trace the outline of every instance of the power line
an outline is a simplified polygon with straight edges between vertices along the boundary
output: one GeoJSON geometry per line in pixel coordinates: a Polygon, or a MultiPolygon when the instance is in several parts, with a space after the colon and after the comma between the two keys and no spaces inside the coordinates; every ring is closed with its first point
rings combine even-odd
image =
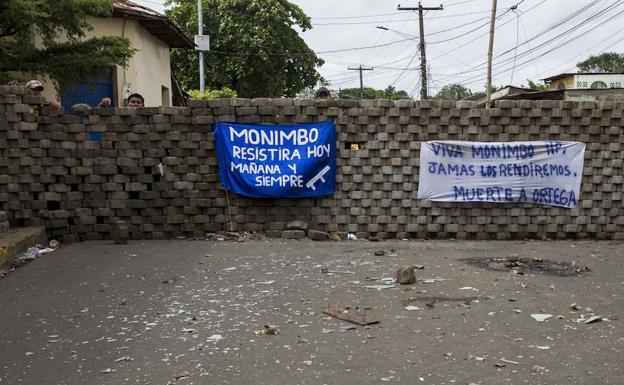
{"type": "MultiPolygon", "coordinates": [[[[571,20],[583,12],[587,10],[602,0],[594,0],[592,3],[581,8],[569,15],[558,21],[544,30],[537,33],[530,39],[520,44],[521,46],[531,41],[543,36],[547,33],[562,25],[566,22],[571,20]]],[[[605,9],[596,14],[593,15],[558,35],[550,39],[527,51],[522,52],[518,57],[522,57],[565,35],[579,26],[601,15],[609,9],[605,9]]],[[[482,62],[471,67],[467,70],[459,72],[444,79],[446,81],[463,74],[480,71],[481,66],[486,62],[482,62]]],[[[495,57],[499,58],[513,51],[515,48],[511,48],[495,57]]],[[[495,64],[499,66],[512,60],[513,59],[506,59],[495,64]]],[[[615,3],[610,5],[610,7],[614,7],[615,3]]]]}
{"type": "MultiPolygon", "coordinates": [[[[532,51],[533,49],[530,44],[531,43],[527,43],[529,48],[531,51],[531,57],[536,70],[540,77],[541,77],[541,75],[536,63],[535,58],[532,51]]],[[[521,12],[519,12],[519,20],[523,30],[525,36],[525,40],[528,40],[528,34],[526,30],[526,28],[523,22],[521,17],[523,13],[521,12]]]]}
{"type": "MultiPolygon", "coordinates": [[[[432,61],[436,60],[451,53],[460,49],[470,44],[475,41],[479,38],[485,36],[489,32],[485,32],[485,33],[478,36],[474,39],[460,45],[452,49],[447,53],[443,55],[440,55],[432,59],[432,61]]],[[[544,3],[546,0],[542,0],[537,4],[528,9],[525,13],[527,13],[536,8],[540,5],[544,3]]],[[[507,24],[509,21],[501,23],[497,28],[500,28],[507,24]]]]}
{"type": "MultiPolygon", "coordinates": [[[[624,13],[624,10],[622,10],[605,20],[589,29],[574,37],[542,53],[541,52],[541,56],[548,54],[557,50],[573,42],[582,37],[587,36],[587,32],[588,33],[602,26],[608,22],[619,16],[624,13]]],[[[468,84],[473,83],[483,78],[477,75],[463,81],[464,83],[468,84]]],[[[496,76],[509,71],[512,68],[507,68],[497,72],[496,76]]],[[[532,60],[528,60],[521,63],[518,67],[522,67],[532,60]]]]}
{"type": "MultiPolygon", "coordinates": [[[[428,44],[438,44],[450,41],[455,40],[468,35],[476,31],[477,31],[483,27],[489,25],[491,21],[487,21],[473,29],[461,34],[447,39],[431,42],[428,44]]],[[[521,0],[520,2],[513,6],[508,9],[500,15],[495,17],[497,18],[495,19],[500,19],[507,13],[516,7],[520,4],[526,0],[521,0]]],[[[478,21],[485,19],[490,19],[488,17],[475,20],[475,22],[478,21]]]]}
{"type": "MultiPolygon", "coordinates": [[[[365,21],[353,22],[339,22],[317,23],[312,23],[312,25],[317,26],[342,25],[349,25],[372,24],[381,24],[394,23],[406,21],[414,21],[419,19],[417,18],[406,18],[408,19],[388,20],[365,21]]],[[[489,12],[489,10],[485,10],[483,11],[478,11],[462,13],[446,15],[442,16],[430,17],[426,17],[423,19],[428,20],[443,19],[452,18],[456,18],[464,16],[479,14],[483,14],[489,12]]],[[[343,18],[347,19],[350,17],[345,17],[343,18]]]]}
{"type": "Polygon", "coordinates": [[[409,67],[417,56],[419,54],[416,51],[405,68],[403,68],[401,72],[390,85],[391,86],[393,86],[405,73],[408,69],[409,67]]]}
{"type": "Polygon", "coordinates": [[[391,13],[375,14],[369,15],[349,16],[344,16],[324,17],[311,17],[312,20],[322,20],[343,19],[352,19],[367,18],[383,16],[387,16],[396,14],[396,11],[395,13],[391,13]]]}
{"type": "MultiPolygon", "coordinates": [[[[373,52],[374,48],[372,48],[368,51],[367,51],[360,61],[361,62],[366,62],[371,53],[373,52]]],[[[379,41],[380,43],[382,37],[382,33],[378,33],[378,37],[374,45],[379,44],[379,41]]],[[[378,55],[380,55],[386,50],[387,46],[381,49],[378,53],[378,55]]],[[[402,30],[407,22],[404,22],[398,30],[402,30]]],[[[392,16],[392,20],[394,18],[398,13],[399,12],[395,11],[392,16]]]]}
{"type": "MultiPolygon", "coordinates": [[[[571,62],[582,56],[590,55],[591,51],[586,49],[585,51],[570,58],[557,65],[543,71],[547,73],[553,70],[562,66],[562,63],[566,64],[571,62]]],[[[612,43],[605,47],[598,50],[595,50],[596,52],[601,51],[605,51],[609,49],[615,45],[622,42],[621,38],[617,38],[615,42],[612,43]]],[[[624,27],[613,33],[612,33],[610,37],[600,43],[604,43],[614,38],[618,37],[617,35],[624,31],[624,27]]],[[[540,79],[542,76],[539,70],[538,71],[536,67],[536,71],[540,79]]],[[[598,46],[591,47],[595,49],[598,46]]],[[[573,65],[572,68],[573,68],[577,65],[573,65]]]]}

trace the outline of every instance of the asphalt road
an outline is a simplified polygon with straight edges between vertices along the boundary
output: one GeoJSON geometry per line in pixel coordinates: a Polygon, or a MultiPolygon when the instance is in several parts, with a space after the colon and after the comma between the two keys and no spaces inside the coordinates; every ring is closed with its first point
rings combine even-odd
{"type": "Polygon", "coordinates": [[[87,242],[66,246],[18,269],[0,281],[0,384],[369,384],[392,383],[417,384],[624,384],[624,247],[618,242],[576,242],[356,241],[328,242],[270,240],[238,241],[149,241],[118,245],[107,242],[87,242]],[[416,284],[379,289],[367,288],[379,278],[393,277],[398,266],[419,265],[416,284]],[[353,325],[321,313],[329,307],[348,308],[349,314],[381,322],[366,327],[353,325]],[[276,326],[277,335],[256,335],[266,325],[276,326]],[[551,314],[544,322],[537,322],[530,314],[551,314]],[[575,322],[593,316],[603,317],[592,324],[575,322]],[[516,253],[519,264],[504,260],[516,253]]]}

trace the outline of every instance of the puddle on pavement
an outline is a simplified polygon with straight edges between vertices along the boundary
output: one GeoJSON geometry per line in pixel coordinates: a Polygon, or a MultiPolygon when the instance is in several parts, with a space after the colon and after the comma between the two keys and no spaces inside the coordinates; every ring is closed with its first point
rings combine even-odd
{"type": "Polygon", "coordinates": [[[562,261],[554,261],[546,259],[528,258],[520,258],[515,262],[511,262],[504,258],[466,258],[460,260],[469,265],[493,271],[506,272],[514,272],[518,274],[537,273],[541,273],[554,276],[567,277],[578,276],[590,271],[588,267],[574,263],[562,261]]]}

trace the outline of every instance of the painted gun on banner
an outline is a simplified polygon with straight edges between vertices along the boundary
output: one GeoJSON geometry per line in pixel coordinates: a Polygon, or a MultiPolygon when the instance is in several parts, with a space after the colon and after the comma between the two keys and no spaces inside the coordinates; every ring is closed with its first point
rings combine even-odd
{"type": "Polygon", "coordinates": [[[316,187],[314,185],[317,181],[322,180],[320,181],[324,183],[326,181],[324,178],[325,174],[326,174],[330,171],[330,167],[326,165],[323,169],[310,180],[306,183],[306,187],[310,188],[315,191],[316,191],[316,187]]]}

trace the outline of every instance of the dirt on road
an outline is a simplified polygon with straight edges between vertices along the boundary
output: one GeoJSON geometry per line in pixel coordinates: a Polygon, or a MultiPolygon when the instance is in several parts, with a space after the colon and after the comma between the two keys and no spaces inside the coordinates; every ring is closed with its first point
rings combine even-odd
{"type": "Polygon", "coordinates": [[[134,241],[124,246],[105,241],[69,245],[19,268],[0,281],[0,384],[370,384],[391,383],[414,384],[624,384],[624,247],[620,242],[525,241],[519,242],[417,241],[345,241],[337,242],[266,240],[235,241],[134,241]],[[392,281],[399,266],[415,266],[416,283],[402,286],[392,281]],[[377,323],[362,327],[324,314],[329,309],[341,309],[345,316],[377,323]]]}

